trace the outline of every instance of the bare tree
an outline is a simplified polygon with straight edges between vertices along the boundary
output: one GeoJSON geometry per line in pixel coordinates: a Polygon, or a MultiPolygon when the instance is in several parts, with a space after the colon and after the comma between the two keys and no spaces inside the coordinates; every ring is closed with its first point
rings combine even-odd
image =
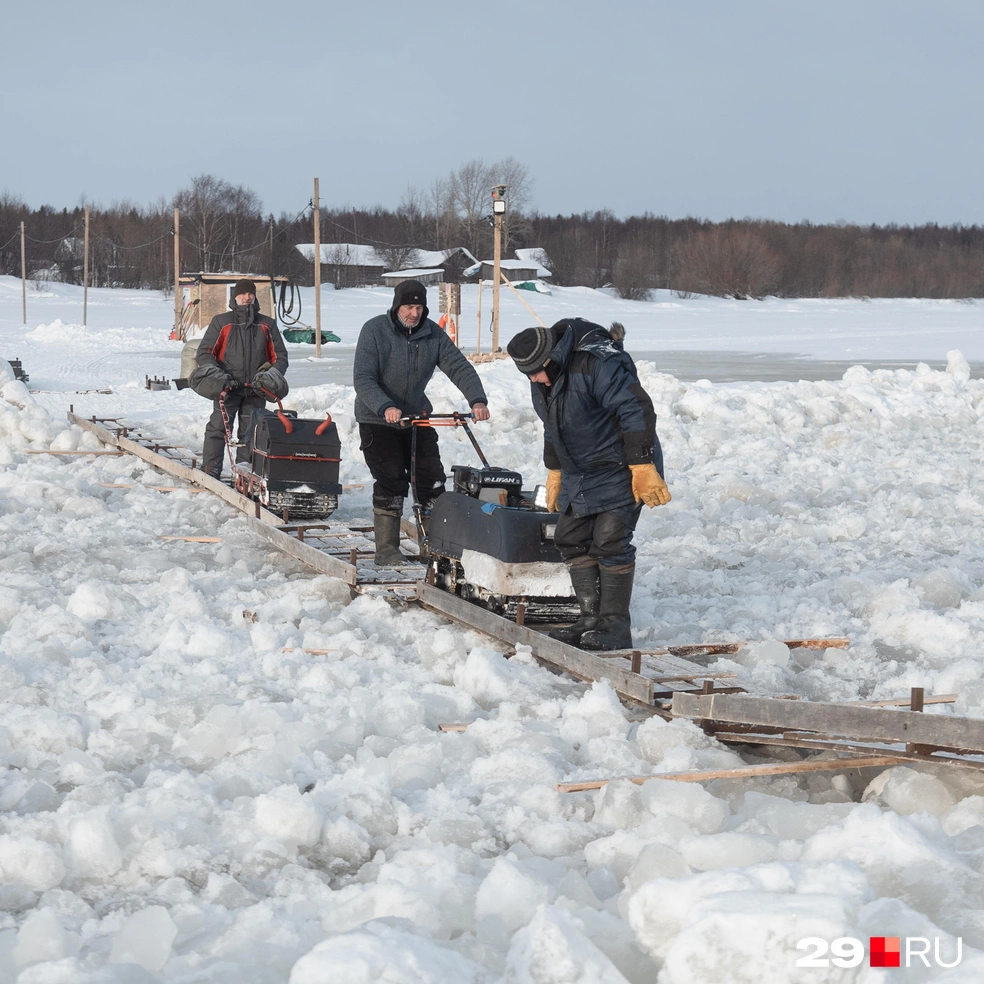
{"type": "Polygon", "coordinates": [[[198,268],[204,272],[210,272],[217,268],[229,231],[229,193],[232,186],[213,175],[201,174],[192,179],[191,185],[175,194],[173,205],[180,210],[183,228],[190,228],[194,247],[198,254],[198,268]]]}
{"type": "Polygon", "coordinates": [[[779,283],[779,263],[777,257],[761,234],[736,223],[728,223],[700,231],[680,244],[676,251],[676,281],[674,285],[679,289],[744,299],[762,297],[774,291],[779,283]]]}
{"type": "Polygon", "coordinates": [[[637,243],[628,243],[619,248],[617,259],[614,266],[613,285],[623,299],[642,300],[647,299],[648,294],[657,284],[653,256],[646,247],[637,243]]]}
{"type": "Polygon", "coordinates": [[[457,226],[457,218],[455,210],[452,183],[451,178],[438,178],[433,183],[429,191],[427,205],[429,209],[434,232],[434,244],[436,249],[447,249],[460,244],[451,241],[457,226]]]}
{"type": "Polygon", "coordinates": [[[225,204],[229,217],[229,266],[234,271],[237,267],[237,253],[256,245],[248,241],[244,235],[249,226],[256,227],[261,221],[261,201],[255,192],[241,185],[235,187],[228,185],[225,190],[225,204]]]}

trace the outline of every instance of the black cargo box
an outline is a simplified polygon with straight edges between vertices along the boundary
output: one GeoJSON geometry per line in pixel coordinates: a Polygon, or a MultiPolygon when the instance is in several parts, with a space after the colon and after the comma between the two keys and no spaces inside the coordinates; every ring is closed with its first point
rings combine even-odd
{"type": "Polygon", "coordinates": [[[250,417],[248,444],[252,471],[265,480],[270,491],[307,485],[313,493],[336,494],[341,492],[339,481],[340,441],[335,423],[330,423],[320,436],[315,432],[325,420],[298,419],[288,415],[293,431],[289,434],[275,411],[256,409],[250,417]]]}

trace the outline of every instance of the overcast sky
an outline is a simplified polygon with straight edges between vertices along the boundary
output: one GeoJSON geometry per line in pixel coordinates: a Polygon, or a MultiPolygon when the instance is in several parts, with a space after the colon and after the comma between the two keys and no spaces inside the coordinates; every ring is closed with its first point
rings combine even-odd
{"type": "Polygon", "coordinates": [[[648,212],[670,216],[890,223],[984,224],[982,93],[984,89],[984,2],[980,0],[532,0],[480,4],[456,2],[315,2],[311,0],[139,3],[128,0],[7,4],[0,15],[4,43],[4,125],[0,153],[0,187],[35,206],[130,200],[141,206],[172,195],[196,174],[209,173],[256,191],[266,211],[296,213],[307,204],[317,175],[324,205],[396,207],[409,184],[424,188],[468,160],[516,157],[529,168],[536,210],[549,214],[611,209],[618,217],[648,212]]]}

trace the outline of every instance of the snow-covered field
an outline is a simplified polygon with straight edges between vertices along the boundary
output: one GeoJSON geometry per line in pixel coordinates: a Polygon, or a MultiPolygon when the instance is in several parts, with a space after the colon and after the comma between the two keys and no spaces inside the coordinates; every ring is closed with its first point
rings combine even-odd
{"type": "MultiPolygon", "coordinates": [[[[0,873],[0,980],[28,984],[514,983],[569,984],[984,980],[984,777],[969,771],[898,768],[874,774],[608,786],[597,793],[557,794],[556,781],[740,764],[738,756],[687,722],[634,721],[606,685],[587,686],[543,671],[522,651],[507,661],[490,641],[419,610],[394,608],[295,565],[251,536],[241,515],[205,494],[154,492],[162,477],[134,458],[31,455],[28,450],[97,448],[92,438],[65,424],[65,411],[124,417],[197,450],[209,405],[189,391],[148,392],[144,376],[176,376],[179,344],[168,342],[170,301],[141,291],[89,291],[89,327],[81,327],[81,291],[61,286],[28,299],[29,325],[21,326],[20,282],[0,277],[0,358],[21,357],[37,392],[0,378],[0,873]],[[803,937],[937,937],[946,963],[962,938],[961,965],[883,969],[794,969],[803,937]],[[219,544],[161,540],[180,534],[217,534],[219,544]],[[470,722],[467,732],[440,733],[444,722],[470,722]]],[[[981,474],[984,381],[971,378],[967,362],[983,360],[982,304],[908,301],[740,302],[660,296],[652,303],[623,302],[598,291],[562,289],[528,298],[546,322],[571,314],[626,323],[629,351],[726,349],[832,359],[937,361],[948,369],[852,370],[833,382],[683,383],[646,358],[639,371],[656,404],[673,503],[642,516],[633,621],[637,644],[749,640],[737,658],[714,664],[754,692],[839,700],[902,696],[912,685],[960,697],[926,712],[984,716],[984,478],[981,474]],[[771,639],[848,634],[849,651],[789,652],[771,639]]],[[[494,417],[477,432],[489,459],[538,479],[540,434],[524,380],[507,361],[480,366],[494,417]]],[[[295,385],[287,405],[339,421],[345,483],[366,482],[346,382],[295,385]]],[[[351,347],[363,320],[388,306],[389,290],[326,292],[325,323],[351,347]]],[[[343,496],[340,519],[369,519],[369,488],[343,496]]],[[[504,300],[503,339],[532,322],[518,302],[504,300]]],[[[294,347],[291,379],[318,379],[307,347],[294,347]]],[[[445,463],[472,461],[471,447],[442,432],[445,463]]],[[[441,376],[430,390],[443,409],[461,406],[441,376]]]]}

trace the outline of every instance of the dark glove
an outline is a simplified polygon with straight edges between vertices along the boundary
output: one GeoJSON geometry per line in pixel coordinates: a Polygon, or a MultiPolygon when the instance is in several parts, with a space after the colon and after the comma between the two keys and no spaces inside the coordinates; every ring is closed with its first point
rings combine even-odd
{"type": "Polygon", "coordinates": [[[208,363],[196,368],[189,377],[189,386],[199,395],[210,400],[216,400],[228,386],[230,382],[235,383],[231,376],[219,366],[213,363],[208,363]]]}
{"type": "Polygon", "coordinates": [[[251,386],[255,389],[266,390],[280,400],[287,395],[288,385],[282,373],[274,366],[267,364],[254,375],[251,386]]]}

